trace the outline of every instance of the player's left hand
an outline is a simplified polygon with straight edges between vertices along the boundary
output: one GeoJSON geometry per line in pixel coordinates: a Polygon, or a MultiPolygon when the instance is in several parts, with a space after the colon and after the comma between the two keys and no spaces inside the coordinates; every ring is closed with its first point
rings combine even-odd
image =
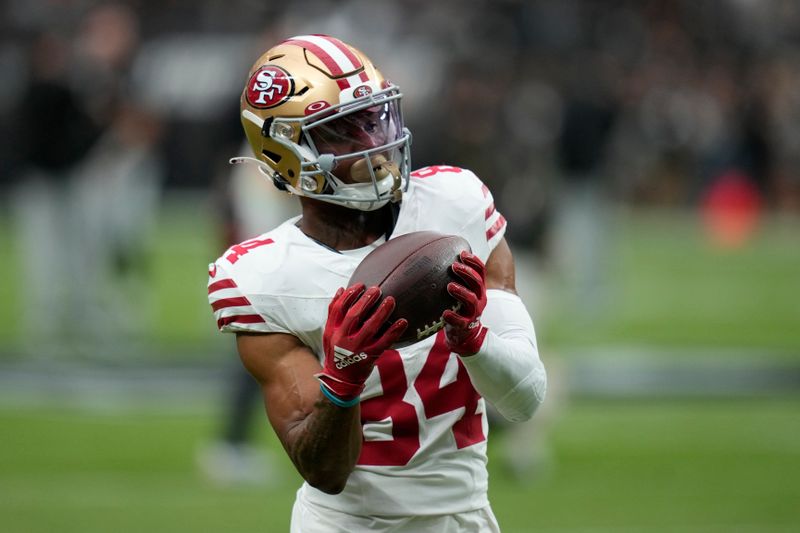
{"type": "Polygon", "coordinates": [[[460,307],[457,311],[447,310],[443,313],[445,328],[446,341],[450,350],[460,355],[467,356],[477,353],[482,345],[488,330],[480,323],[480,317],[487,303],[486,286],[485,280],[486,272],[485,265],[478,256],[466,251],[462,251],[458,259],[450,268],[464,283],[450,282],[447,287],[447,292],[460,303],[460,307]]]}

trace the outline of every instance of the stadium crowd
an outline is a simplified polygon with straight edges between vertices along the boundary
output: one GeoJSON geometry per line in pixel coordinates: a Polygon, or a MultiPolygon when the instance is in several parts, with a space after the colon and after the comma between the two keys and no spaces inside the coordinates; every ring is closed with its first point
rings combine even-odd
{"type": "Polygon", "coordinates": [[[216,191],[228,178],[227,159],[238,152],[242,141],[237,100],[247,68],[262,45],[296,33],[330,33],[365,49],[404,90],[407,123],[414,133],[413,158],[415,168],[448,160],[475,171],[491,188],[509,223],[508,239],[542,257],[561,256],[564,264],[598,264],[607,223],[607,201],[689,207],[699,205],[715,183],[732,181],[750,204],[781,210],[800,210],[800,62],[800,5],[789,0],[663,1],[496,1],[460,2],[313,0],[301,2],[213,1],[120,2],[7,0],[0,8],[0,136],[0,183],[23,253],[28,260],[28,321],[41,339],[43,323],[54,325],[53,336],[69,331],[79,338],[108,331],[110,323],[134,325],[132,308],[115,318],[94,303],[103,300],[125,301],[118,288],[135,291],[144,265],[138,263],[164,190],[216,191]],[[67,310],[77,302],[88,312],[77,318],[67,310]]]}
{"type": "MultiPolygon", "coordinates": [[[[26,122],[17,117],[43,57],[64,63],[49,74],[67,83],[95,122],[103,122],[98,110],[114,92],[114,73],[127,83],[124,97],[158,116],[165,128],[156,149],[165,156],[167,186],[204,187],[240,139],[234,105],[244,71],[261,43],[301,29],[335,34],[371,49],[403,87],[413,114],[407,117],[417,136],[439,142],[417,142],[416,164],[425,165],[435,156],[459,161],[510,192],[503,199],[510,217],[530,216],[531,202],[516,207],[514,200],[567,181],[602,173],[622,199],[681,203],[692,201],[721,170],[736,165],[756,184],[772,206],[796,207],[798,179],[793,173],[800,142],[798,44],[800,8],[791,0],[659,1],[483,1],[470,3],[405,0],[386,2],[313,0],[304,2],[206,1],[120,2],[128,21],[114,22],[110,3],[83,0],[40,2],[8,1],[2,5],[0,59],[4,82],[0,98],[4,138],[13,140],[26,122]],[[94,30],[99,46],[106,45],[105,72],[85,67],[93,51],[88,34],[94,30]],[[130,25],[130,31],[101,31],[115,24],[130,25]]],[[[3,143],[2,180],[6,184],[35,156],[11,143],[3,143]]]]}

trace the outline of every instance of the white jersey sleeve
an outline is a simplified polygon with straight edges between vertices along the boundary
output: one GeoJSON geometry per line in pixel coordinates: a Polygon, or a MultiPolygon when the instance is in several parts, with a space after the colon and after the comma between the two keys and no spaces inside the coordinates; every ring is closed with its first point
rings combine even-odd
{"type": "Polygon", "coordinates": [[[327,307],[337,288],[346,285],[350,274],[360,260],[345,256],[329,258],[330,253],[303,236],[294,224],[296,218],[286,222],[274,230],[231,247],[209,267],[208,297],[219,329],[224,332],[285,333],[296,336],[320,357],[322,352],[321,333],[327,314],[327,307]]]}
{"type": "Polygon", "coordinates": [[[239,286],[229,265],[225,264],[225,254],[220,259],[210,265],[208,271],[208,301],[211,305],[219,330],[226,332],[288,333],[289,329],[280,320],[280,314],[274,312],[271,303],[277,303],[277,300],[262,299],[256,300],[252,294],[249,298],[239,286]]]}

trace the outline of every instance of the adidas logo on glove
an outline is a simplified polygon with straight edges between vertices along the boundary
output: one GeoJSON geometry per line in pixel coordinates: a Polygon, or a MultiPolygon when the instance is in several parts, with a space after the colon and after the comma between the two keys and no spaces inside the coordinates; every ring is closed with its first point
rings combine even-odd
{"type": "Polygon", "coordinates": [[[353,354],[355,353],[335,345],[334,350],[335,367],[340,370],[346,367],[364,360],[368,357],[366,353],[362,352],[358,354],[353,354]]]}

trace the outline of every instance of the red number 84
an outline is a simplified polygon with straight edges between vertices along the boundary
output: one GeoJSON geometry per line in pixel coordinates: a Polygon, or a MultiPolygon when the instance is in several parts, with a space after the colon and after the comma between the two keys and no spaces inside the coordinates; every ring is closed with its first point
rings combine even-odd
{"type": "MultiPolygon", "coordinates": [[[[394,350],[388,350],[379,357],[376,364],[379,374],[383,391],[382,395],[361,402],[361,418],[362,424],[391,418],[393,440],[381,441],[364,441],[358,464],[378,466],[401,466],[407,464],[420,447],[418,418],[414,406],[403,400],[408,386],[400,354],[394,350]]],[[[440,381],[451,354],[445,343],[444,334],[440,331],[423,367],[413,384],[422,401],[425,417],[428,419],[464,407],[464,414],[451,426],[457,448],[461,449],[485,440],[481,415],[476,412],[480,397],[475,390],[463,365],[458,361],[457,380],[440,388],[440,381]]]]}

